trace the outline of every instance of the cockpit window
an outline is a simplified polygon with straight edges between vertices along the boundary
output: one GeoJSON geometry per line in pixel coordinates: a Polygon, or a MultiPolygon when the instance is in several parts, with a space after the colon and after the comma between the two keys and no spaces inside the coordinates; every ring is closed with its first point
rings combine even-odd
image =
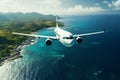
{"type": "Polygon", "coordinates": [[[69,36],[71,37],[63,37],[63,39],[73,39],[73,36],[69,36]]]}
{"type": "Polygon", "coordinates": [[[70,39],[73,39],[73,36],[70,36],[70,39]]]}

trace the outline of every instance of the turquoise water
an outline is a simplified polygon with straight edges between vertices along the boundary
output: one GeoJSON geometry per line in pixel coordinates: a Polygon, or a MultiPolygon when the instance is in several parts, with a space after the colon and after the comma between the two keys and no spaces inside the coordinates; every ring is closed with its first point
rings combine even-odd
{"type": "MultiPolygon", "coordinates": [[[[37,42],[31,45],[24,46],[22,51],[21,53],[23,56],[23,58],[13,61],[6,63],[2,66],[0,68],[0,80],[119,80],[120,70],[120,65],[119,61],[120,61],[119,57],[120,57],[119,53],[120,53],[119,49],[120,41],[120,36],[119,38],[120,32],[119,33],[120,28],[120,24],[119,23],[120,19],[120,15],[108,15],[110,16],[104,15],[99,15],[95,16],[80,16],[68,17],[65,19],[61,21],[64,22],[66,27],[61,27],[73,33],[74,34],[90,32],[102,30],[105,28],[107,33],[98,35],[83,37],[83,43],[78,45],[79,44],[77,44],[70,48],[65,47],[60,43],[57,41],[53,40],[52,42],[53,42],[51,46],[46,46],[45,41],[45,39],[36,39],[37,42]]],[[[48,29],[44,29],[37,32],[37,34],[46,35],[55,35],[53,31],[54,28],[50,28],[48,29]]]]}

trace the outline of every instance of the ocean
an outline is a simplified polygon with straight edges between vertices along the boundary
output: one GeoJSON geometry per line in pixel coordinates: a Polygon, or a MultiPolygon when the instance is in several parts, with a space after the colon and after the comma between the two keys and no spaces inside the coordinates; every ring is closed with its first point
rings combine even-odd
{"type": "MultiPolygon", "coordinates": [[[[83,33],[98,31],[105,29],[105,33],[103,34],[88,36],[82,37],[83,41],[84,42],[80,44],[76,44],[72,47],[68,47],[70,48],[64,46],[60,43],[58,41],[52,40],[52,45],[48,47],[45,43],[45,39],[41,39],[43,38],[37,39],[36,37],[36,42],[33,44],[28,45],[24,46],[20,54],[24,57],[10,62],[5,63],[3,66],[0,66],[0,80],[120,80],[120,15],[91,15],[93,16],[87,15],[89,16],[69,16],[65,17],[61,20],[59,21],[64,22],[64,27],[60,27],[71,32],[74,34],[78,34],[83,33]]],[[[55,36],[54,31],[53,32],[54,27],[40,30],[35,34],[55,36]]]]}

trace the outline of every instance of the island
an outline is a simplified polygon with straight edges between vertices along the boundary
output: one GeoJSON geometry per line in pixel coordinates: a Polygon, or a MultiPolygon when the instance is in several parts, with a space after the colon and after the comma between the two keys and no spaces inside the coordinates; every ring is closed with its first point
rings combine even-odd
{"type": "MultiPolygon", "coordinates": [[[[32,38],[21,36],[13,35],[12,32],[29,33],[33,33],[41,29],[45,28],[54,27],[56,22],[55,19],[56,16],[50,15],[45,15],[33,12],[31,13],[0,13],[0,64],[1,66],[4,62],[13,60],[19,58],[23,57],[20,54],[21,49],[23,45],[25,45],[30,44],[32,39],[34,39],[32,36],[32,38]]],[[[64,24],[59,22],[58,24],[62,26],[64,24]]]]}

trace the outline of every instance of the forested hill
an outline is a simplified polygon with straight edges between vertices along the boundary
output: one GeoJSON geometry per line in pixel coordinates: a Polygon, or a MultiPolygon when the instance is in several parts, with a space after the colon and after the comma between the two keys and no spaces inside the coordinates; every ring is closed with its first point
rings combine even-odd
{"type": "Polygon", "coordinates": [[[15,31],[19,31],[28,33],[29,32],[33,32],[44,27],[45,28],[52,26],[56,25],[55,24],[55,16],[51,15],[45,15],[33,12],[31,13],[0,13],[0,29],[4,30],[15,31]]]}
{"type": "Polygon", "coordinates": [[[55,16],[51,15],[45,15],[33,12],[34,13],[0,13],[0,23],[6,22],[19,21],[23,21],[21,22],[26,21],[31,21],[35,20],[33,21],[38,20],[55,20],[55,16]]]}

